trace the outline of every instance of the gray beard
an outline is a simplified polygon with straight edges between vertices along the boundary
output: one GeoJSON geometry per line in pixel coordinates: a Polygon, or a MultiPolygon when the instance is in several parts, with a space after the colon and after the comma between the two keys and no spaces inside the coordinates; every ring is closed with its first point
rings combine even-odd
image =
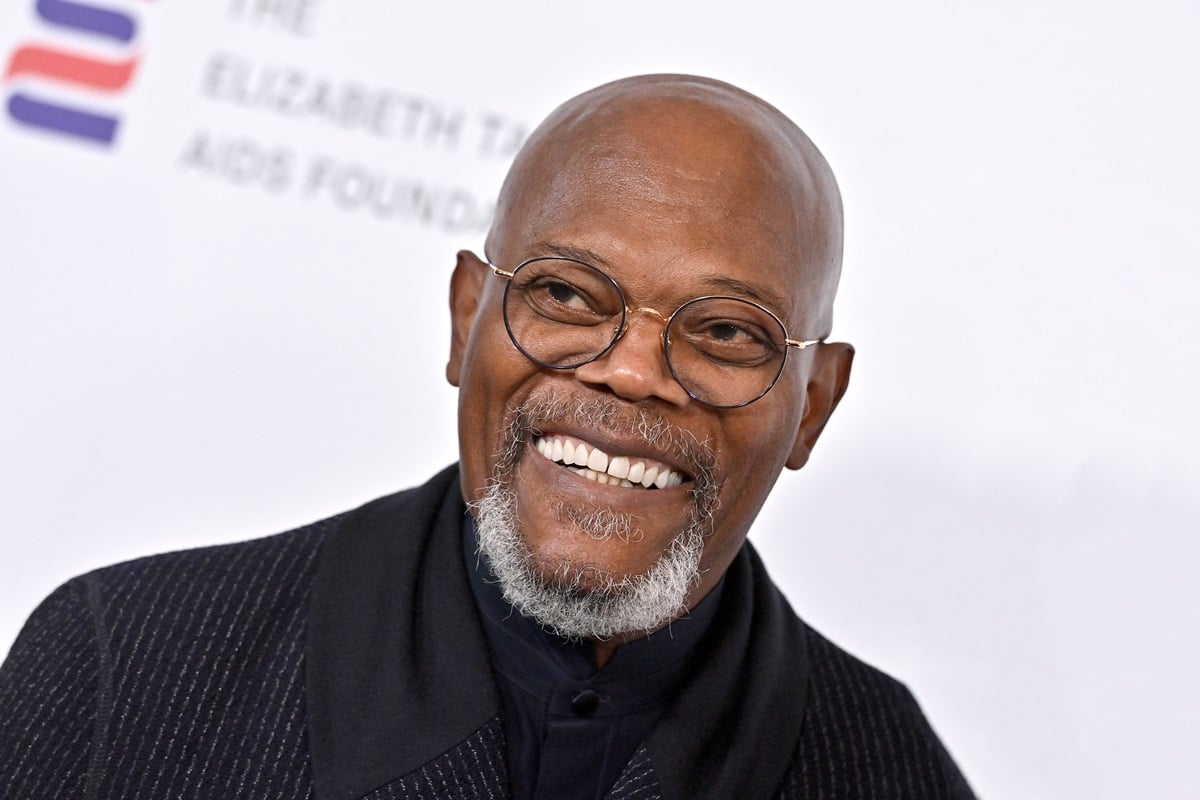
{"type": "MultiPolygon", "coordinates": [[[[717,494],[711,468],[712,456],[706,447],[674,429],[663,420],[640,412],[635,421],[619,422],[620,405],[603,399],[584,406],[560,402],[552,396],[519,409],[506,434],[505,450],[482,500],[472,504],[481,553],[498,579],[505,600],[525,616],[558,635],[571,639],[606,640],[656,630],[685,612],[687,597],[699,582],[701,557],[717,494]],[[691,493],[693,501],[689,521],[645,573],[617,577],[590,566],[564,563],[555,567],[551,575],[539,569],[520,530],[516,497],[510,486],[516,463],[526,451],[525,443],[537,433],[531,421],[564,418],[594,422],[602,418],[609,427],[628,426],[687,452],[693,464],[700,464],[691,493]]],[[[560,506],[557,518],[597,541],[615,537],[627,542],[642,536],[634,518],[602,508],[585,512],[560,506]]]]}

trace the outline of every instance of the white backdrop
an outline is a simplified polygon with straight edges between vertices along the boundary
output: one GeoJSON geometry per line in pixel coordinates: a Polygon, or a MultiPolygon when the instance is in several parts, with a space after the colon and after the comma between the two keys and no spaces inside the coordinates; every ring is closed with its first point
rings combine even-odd
{"type": "Polygon", "coordinates": [[[578,6],[524,2],[410,7],[353,0],[231,0],[224,3],[105,1],[130,26],[87,32],[37,17],[33,0],[0,5],[6,112],[0,123],[0,539],[0,654],[41,597],[73,574],[147,553],[257,536],[301,524],[421,480],[455,457],[453,390],[445,384],[446,284],[456,248],[480,246],[491,199],[521,134],[562,99],[617,76],[654,71],[696,72],[732,81],[772,101],[806,128],[838,172],[847,205],[847,262],[835,334],[859,347],[852,387],[808,469],[784,476],[752,535],[800,614],[839,643],[908,682],[981,796],[1023,798],[1195,797],[1190,765],[1197,744],[1198,510],[1197,274],[1200,6],[1188,1],[1104,2],[909,3],[623,2],[578,6]],[[116,127],[111,145],[25,123],[30,102],[84,110],[116,127]],[[66,70],[62,52],[118,66],[66,70]]]}

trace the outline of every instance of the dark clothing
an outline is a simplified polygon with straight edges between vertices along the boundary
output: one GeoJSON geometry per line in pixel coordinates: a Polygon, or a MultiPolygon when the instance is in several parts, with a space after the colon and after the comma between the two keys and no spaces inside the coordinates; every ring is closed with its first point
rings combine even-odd
{"type": "MultiPolygon", "coordinates": [[[[485,639],[464,567],[460,535],[464,512],[455,467],[421,487],[374,501],[353,512],[266,539],[141,559],[90,573],[59,588],[34,612],[0,671],[0,799],[142,800],[488,798],[509,796],[499,699],[485,639]]],[[[608,796],[614,800],[660,798],[969,799],[971,793],[904,686],[831,645],[796,618],[747,544],[726,573],[721,603],[688,673],[653,730],[625,766],[608,796]]]]}
{"type": "Polygon", "coordinates": [[[719,601],[721,583],[685,617],[651,636],[641,636],[622,644],[602,670],[597,670],[593,645],[569,640],[542,629],[538,623],[519,614],[503,597],[496,577],[478,554],[474,526],[468,516],[463,527],[464,558],[490,650],[502,707],[510,786],[515,800],[601,800],[635,751],[652,729],[687,670],[691,654],[707,630],[719,601]]]}

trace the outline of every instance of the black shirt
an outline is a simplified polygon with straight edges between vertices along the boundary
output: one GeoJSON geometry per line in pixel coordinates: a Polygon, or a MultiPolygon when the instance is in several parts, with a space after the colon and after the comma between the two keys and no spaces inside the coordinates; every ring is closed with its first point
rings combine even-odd
{"type": "Polygon", "coordinates": [[[535,622],[522,616],[504,598],[488,563],[478,556],[473,522],[468,514],[464,529],[464,550],[470,581],[493,659],[502,704],[510,783],[514,800],[597,800],[605,795],[639,745],[650,733],[688,666],[689,657],[705,633],[719,604],[720,583],[687,615],[654,634],[641,636],[620,645],[603,669],[597,669],[592,643],[569,640],[544,630],[535,622]]]}

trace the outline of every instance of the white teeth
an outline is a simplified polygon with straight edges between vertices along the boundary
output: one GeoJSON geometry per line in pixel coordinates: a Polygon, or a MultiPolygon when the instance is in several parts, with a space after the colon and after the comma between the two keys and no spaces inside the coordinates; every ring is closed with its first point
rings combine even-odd
{"type": "Polygon", "coordinates": [[[588,460],[588,467],[602,474],[607,471],[609,460],[607,454],[598,449],[593,449],[590,454],[588,460]]]}
{"type": "Polygon", "coordinates": [[[658,468],[654,466],[647,467],[640,482],[642,486],[648,488],[655,483],[658,473],[658,468]]]}
{"type": "Polygon", "coordinates": [[[647,466],[646,462],[625,456],[610,457],[603,451],[580,442],[575,442],[566,436],[538,437],[535,443],[538,452],[547,459],[560,463],[579,475],[602,484],[610,484],[630,488],[640,485],[645,488],[655,487],[661,489],[676,487],[682,484],[684,475],[674,470],[656,465],[647,466]]]}
{"type": "Polygon", "coordinates": [[[611,459],[607,467],[608,474],[616,478],[621,479],[627,478],[630,470],[629,459],[622,456],[616,456],[611,459]]]}

